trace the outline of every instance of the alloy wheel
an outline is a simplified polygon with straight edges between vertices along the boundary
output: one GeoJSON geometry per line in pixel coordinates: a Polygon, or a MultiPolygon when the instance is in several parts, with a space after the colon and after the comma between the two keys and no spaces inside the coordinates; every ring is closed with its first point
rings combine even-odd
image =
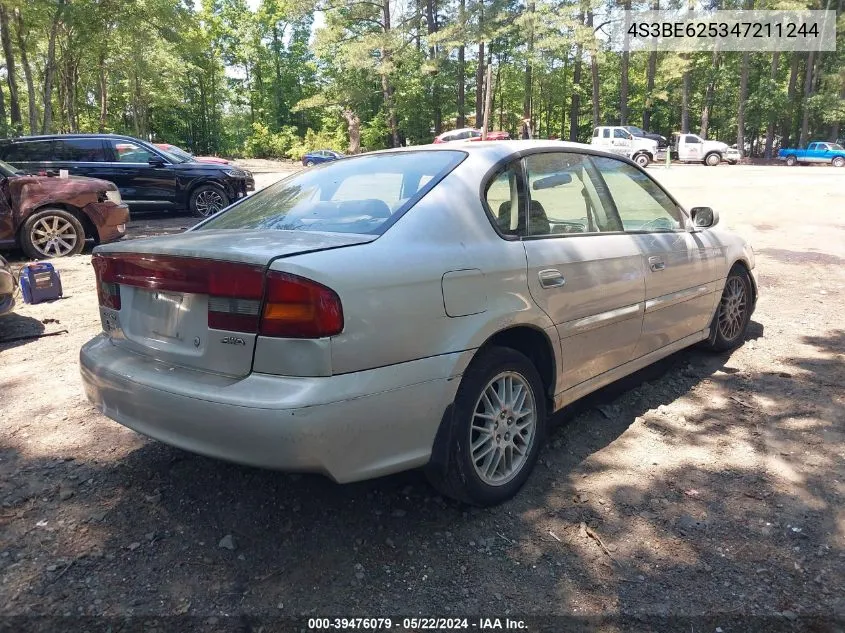
{"type": "Polygon", "coordinates": [[[71,222],[59,216],[47,216],[38,220],[33,226],[30,234],[31,242],[36,251],[47,257],[60,257],[71,253],[75,248],[80,237],[71,222]]]}
{"type": "Polygon", "coordinates": [[[471,460],[476,473],[486,485],[501,486],[512,480],[524,466],[536,436],[537,424],[536,402],[528,380],[517,372],[508,371],[495,376],[483,389],[474,409],[473,417],[470,427],[470,446],[471,460]]]}
{"type": "Polygon", "coordinates": [[[745,321],[748,302],[747,289],[741,278],[735,276],[728,279],[721,301],[719,311],[719,331],[726,340],[733,341],[741,332],[745,321]]]}
{"type": "Polygon", "coordinates": [[[207,189],[199,193],[196,198],[195,206],[198,214],[204,217],[210,216],[224,208],[225,203],[221,194],[215,190],[211,189],[207,189]]]}

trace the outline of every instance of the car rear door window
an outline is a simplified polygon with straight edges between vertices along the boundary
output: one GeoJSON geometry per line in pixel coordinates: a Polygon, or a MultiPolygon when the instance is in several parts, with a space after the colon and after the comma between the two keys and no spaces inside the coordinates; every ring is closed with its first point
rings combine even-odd
{"type": "Polygon", "coordinates": [[[18,142],[8,145],[3,159],[11,163],[24,162],[46,162],[52,160],[53,152],[53,143],[51,140],[18,142]]]}
{"type": "Polygon", "coordinates": [[[105,162],[107,159],[103,141],[95,138],[81,138],[79,139],[58,139],[54,141],[53,155],[55,160],[60,161],[87,162],[105,162]]]}
{"type": "Polygon", "coordinates": [[[683,229],[683,213],[663,189],[656,184],[649,176],[630,164],[608,157],[594,156],[590,159],[597,169],[611,196],[624,230],[636,232],[674,231],[683,229]]]}
{"type": "Polygon", "coordinates": [[[553,152],[529,155],[524,160],[530,200],[528,231],[528,236],[545,235],[560,235],[621,231],[622,226],[609,201],[609,195],[598,178],[594,167],[586,155],[568,152],[553,152]]]}

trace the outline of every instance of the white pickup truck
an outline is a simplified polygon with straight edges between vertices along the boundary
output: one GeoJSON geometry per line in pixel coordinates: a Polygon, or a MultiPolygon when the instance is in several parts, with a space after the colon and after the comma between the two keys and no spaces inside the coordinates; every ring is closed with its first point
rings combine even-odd
{"type": "Polygon", "coordinates": [[[656,159],[658,145],[656,141],[635,136],[621,126],[600,126],[593,129],[591,144],[607,151],[619,154],[631,159],[643,168],[656,159]]]}
{"type": "Polygon", "coordinates": [[[738,150],[730,147],[725,143],[717,141],[705,140],[696,134],[684,133],[674,134],[672,145],[672,157],[682,162],[701,162],[709,166],[718,166],[722,161],[726,161],[733,165],[738,163],[741,157],[738,150]]]}

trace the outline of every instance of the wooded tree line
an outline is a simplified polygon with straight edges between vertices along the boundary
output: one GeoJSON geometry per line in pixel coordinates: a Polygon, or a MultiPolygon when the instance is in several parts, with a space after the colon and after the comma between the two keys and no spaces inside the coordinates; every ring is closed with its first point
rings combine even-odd
{"type": "MultiPolygon", "coordinates": [[[[676,7],[681,0],[287,0],[261,0],[254,9],[244,0],[0,0],[0,38],[3,50],[0,73],[0,136],[62,132],[116,132],[179,145],[199,153],[293,158],[319,146],[351,151],[430,142],[433,136],[450,128],[481,124],[486,70],[492,75],[491,126],[518,136],[527,121],[534,137],[587,141],[595,124],[629,124],[665,134],[687,130],[734,144],[754,156],[770,155],[774,147],[841,138],[845,110],[845,0],[790,0],[788,8],[831,8],[838,14],[837,52],[714,53],[612,52],[597,33],[609,8],[660,9],[676,7]],[[312,28],[317,11],[325,18],[319,29],[312,28]]],[[[709,0],[709,8],[785,9],[780,0],[709,0]]]]}

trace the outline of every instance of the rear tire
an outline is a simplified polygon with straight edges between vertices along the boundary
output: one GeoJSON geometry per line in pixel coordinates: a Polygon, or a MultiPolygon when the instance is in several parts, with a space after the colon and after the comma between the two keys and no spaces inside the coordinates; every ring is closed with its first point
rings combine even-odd
{"type": "Polygon", "coordinates": [[[86,238],[82,224],[74,215],[61,209],[43,209],[32,214],[26,219],[21,230],[20,239],[21,246],[27,256],[33,259],[60,257],[78,254],[83,250],[86,238]]]}
{"type": "Polygon", "coordinates": [[[712,152],[705,156],[704,163],[709,166],[718,166],[722,161],[721,155],[716,152],[712,152]]]}
{"type": "Polygon", "coordinates": [[[845,167],[845,158],[841,157],[837,157],[832,160],[832,164],[833,166],[838,168],[845,167]]]}
{"type": "Polygon", "coordinates": [[[796,156],[792,155],[790,155],[786,157],[786,161],[785,161],[787,166],[793,166],[797,165],[797,160],[796,156]]]}
{"type": "Polygon", "coordinates": [[[443,448],[445,458],[441,465],[430,464],[426,471],[433,486],[446,496],[477,506],[492,506],[508,500],[518,492],[528,478],[536,463],[545,434],[546,404],[542,381],[536,368],[527,357],[515,350],[504,347],[493,347],[479,353],[464,374],[449,416],[443,422],[451,427],[438,434],[439,441],[450,443],[443,448]]]}
{"type": "Polygon", "coordinates": [[[201,218],[208,218],[229,205],[229,200],[227,195],[221,187],[210,184],[198,186],[192,193],[189,202],[190,211],[194,215],[201,218]]]}
{"type": "Polygon", "coordinates": [[[736,267],[728,274],[722,296],[711,326],[711,335],[707,342],[709,348],[715,351],[725,351],[735,348],[743,341],[750,319],[753,305],[752,284],[747,271],[740,267],[736,267]]]}

